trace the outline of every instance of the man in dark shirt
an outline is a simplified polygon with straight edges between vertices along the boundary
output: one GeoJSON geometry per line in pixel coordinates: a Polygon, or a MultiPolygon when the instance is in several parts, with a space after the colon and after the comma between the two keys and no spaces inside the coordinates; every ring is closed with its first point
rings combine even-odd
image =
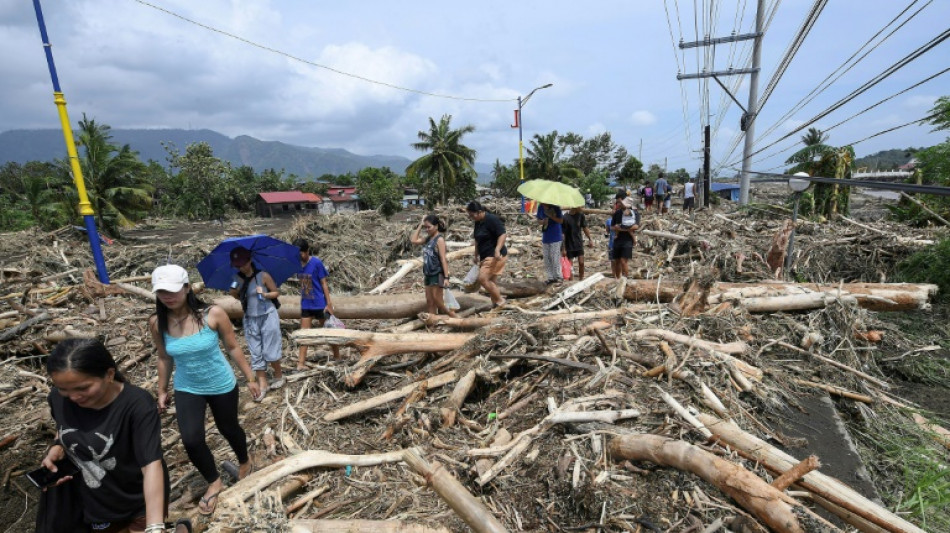
{"type": "Polygon", "coordinates": [[[576,257],[578,265],[578,275],[580,280],[584,279],[585,275],[583,237],[582,233],[587,236],[588,242],[588,246],[593,246],[593,242],[587,224],[586,217],[580,208],[571,208],[568,213],[563,216],[563,221],[562,225],[564,236],[562,254],[573,262],[576,257]]]}
{"type": "Polygon", "coordinates": [[[497,216],[488,212],[478,201],[471,201],[466,208],[467,215],[474,222],[473,237],[475,244],[475,250],[474,261],[479,267],[478,281],[489,294],[492,302],[496,306],[504,305],[505,301],[502,297],[495,281],[504,269],[507,258],[507,250],[505,243],[507,237],[504,225],[497,216]]]}

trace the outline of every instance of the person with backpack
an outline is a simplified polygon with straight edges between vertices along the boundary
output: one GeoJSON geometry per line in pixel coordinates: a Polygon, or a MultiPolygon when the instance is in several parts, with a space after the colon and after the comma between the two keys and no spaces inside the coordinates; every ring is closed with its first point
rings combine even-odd
{"type": "Polygon", "coordinates": [[[660,172],[656,181],[654,189],[656,197],[657,207],[657,212],[663,214],[667,212],[671,204],[672,190],[668,182],[665,178],[663,172],[660,172]]]}
{"type": "MultiPolygon", "coordinates": [[[[314,320],[317,320],[318,326],[323,327],[334,311],[330,296],[330,292],[327,280],[328,272],[320,258],[310,254],[314,251],[306,239],[300,238],[293,241],[293,245],[299,248],[299,253],[301,268],[297,275],[301,292],[301,329],[311,329],[314,320]]],[[[307,370],[306,359],[309,346],[301,345],[298,352],[297,371],[307,370]]],[[[340,358],[339,347],[335,345],[330,345],[335,360],[340,358]]]]}
{"type": "Polygon", "coordinates": [[[654,202],[654,190],[653,186],[649,181],[645,181],[643,186],[642,191],[644,202],[644,208],[647,212],[652,206],[654,202]]]}
{"type": "Polygon", "coordinates": [[[444,288],[449,287],[448,261],[446,255],[446,246],[444,237],[445,225],[436,214],[429,214],[423,218],[410,239],[413,245],[423,245],[422,266],[427,307],[427,312],[433,316],[439,311],[451,317],[456,317],[456,313],[447,307],[444,300],[444,288]],[[422,237],[421,232],[426,231],[426,238],[422,237]]]}
{"type": "Polygon", "coordinates": [[[174,370],[174,403],[181,441],[189,458],[208,485],[198,504],[198,512],[203,515],[213,515],[219,494],[224,487],[212,453],[206,441],[205,425],[206,411],[210,407],[216,428],[232,448],[239,462],[238,478],[244,478],[254,469],[248,451],[246,434],[239,421],[239,391],[233,369],[219,346],[221,342],[246,379],[248,388],[253,398],[261,396],[260,388],[237,340],[229,316],[220,306],[207,304],[199,300],[190,286],[187,271],[179,265],[158,266],[152,273],[152,291],[156,297],[156,312],[149,319],[149,329],[157,350],[158,369],[157,400],[159,413],[166,410],[170,402],[168,386],[174,370]]]}
{"type": "Polygon", "coordinates": [[[230,290],[231,296],[241,301],[244,310],[243,327],[250,357],[250,364],[256,375],[261,394],[254,401],[262,401],[269,389],[280,389],[285,383],[281,366],[282,350],[282,340],[278,312],[280,291],[269,273],[260,269],[253,263],[250,250],[239,245],[230,252],[231,265],[238,269],[230,290]],[[273,367],[274,379],[268,385],[266,369],[268,362],[273,367]]]}

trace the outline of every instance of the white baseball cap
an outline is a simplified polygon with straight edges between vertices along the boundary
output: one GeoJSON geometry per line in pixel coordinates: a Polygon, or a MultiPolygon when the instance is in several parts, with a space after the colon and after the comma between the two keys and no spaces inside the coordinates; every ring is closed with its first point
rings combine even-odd
{"type": "Polygon", "coordinates": [[[171,292],[177,292],[181,290],[184,285],[189,283],[189,279],[187,271],[180,266],[171,264],[158,267],[152,272],[152,292],[163,290],[171,292]]]}

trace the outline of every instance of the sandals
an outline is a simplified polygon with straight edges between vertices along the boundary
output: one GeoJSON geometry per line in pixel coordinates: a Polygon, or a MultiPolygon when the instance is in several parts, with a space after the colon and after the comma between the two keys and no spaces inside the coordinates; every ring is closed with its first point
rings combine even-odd
{"type": "Polygon", "coordinates": [[[246,477],[255,471],[255,466],[253,462],[251,462],[250,468],[245,476],[240,476],[240,470],[238,465],[228,460],[224,460],[221,464],[222,469],[232,478],[235,483],[246,477]]]}
{"type": "Polygon", "coordinates": [[[182,518],[175,521],[174,532],[178,533],[178,526],[185,526],[187,533],[193,533],[193,528],[192,524],[190,520],[186,518],[182,518]]]}
{"type": "Polygon", "coordinates": [[[200,498],[199,503],[197,507],[198,513],[204,516],[211,516],[215,511],[217,503],[218,496],[221,491],[219,491],[207,496],[200,498]],[[206,511],[201,507],[203,506],[208,510],[206,511]]]}

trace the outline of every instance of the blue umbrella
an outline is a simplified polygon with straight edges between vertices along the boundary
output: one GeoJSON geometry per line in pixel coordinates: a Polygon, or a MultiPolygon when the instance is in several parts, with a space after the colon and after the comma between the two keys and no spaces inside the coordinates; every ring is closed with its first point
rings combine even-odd
{"type": "Polygon", "coordinates": [[[197,264],[197,268],[204,281],[206,287],[224,290],[229,289],[237,269],[231,265],[230,253],[234,248],[243,247],[251,251],[251,261],[261,270],[268,272],[278,286],[301,270],[298,247],[267,235],[254,235],[250,236],[229,238],[223,241],[203,259],[197,264]]]}

